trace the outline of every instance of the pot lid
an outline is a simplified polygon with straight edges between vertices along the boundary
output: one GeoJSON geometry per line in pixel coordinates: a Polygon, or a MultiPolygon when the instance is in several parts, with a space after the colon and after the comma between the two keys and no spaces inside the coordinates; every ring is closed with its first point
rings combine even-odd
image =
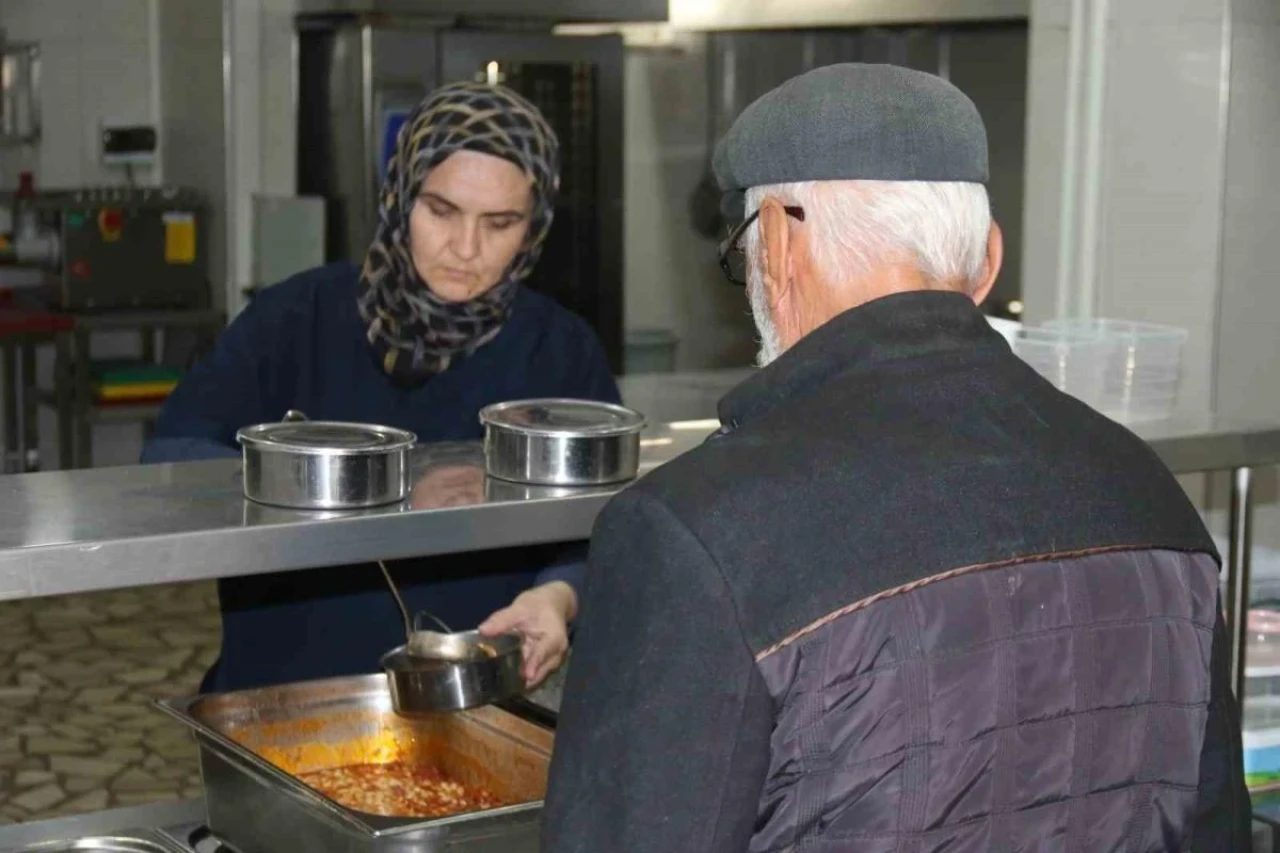
{"type": "Polygon", "coordinates": [[[534,399],[501,403],[489,406],[480,412],[481,423],[533,435],[581,437],[625,435],[640,432],[646,424],[641,414],[625,407],[594,401],[571,399],[534,399]]]}
{"type": "Polygon", "coordinates": [[[415,443],[417,438],[413,433],[395,428],[373,424],[321,421],[301,421],[268,423],[247,427],[238,432],[237,437],[241,444],[249,445],[259,449],[311,453],[323,452],[344,455],[388,452],[411,448],[415,443]]]}

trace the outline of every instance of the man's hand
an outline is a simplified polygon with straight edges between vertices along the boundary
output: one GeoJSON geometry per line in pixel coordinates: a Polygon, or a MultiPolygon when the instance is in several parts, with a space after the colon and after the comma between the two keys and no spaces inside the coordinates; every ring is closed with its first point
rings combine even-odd
{"type": "Polygon", "coordinates": [[[553,581],[528,590],[517,597],[511,605],[491,615],[478,629],[482,635],[490,637],[505,633],[519,633],[523,638],[522,650],[523,658],[522,674],[529,687],[535,687],[563,664],[568,650],[568,624],[576,617],[578,602],[573,588],[562,581],[553,581]]]}

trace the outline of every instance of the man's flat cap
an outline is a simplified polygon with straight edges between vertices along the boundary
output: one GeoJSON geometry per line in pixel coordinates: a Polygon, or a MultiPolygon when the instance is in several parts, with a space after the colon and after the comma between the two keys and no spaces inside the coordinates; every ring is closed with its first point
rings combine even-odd
{"type": "Polygon", "coordinates": [[[953,85],[933,75],[892,65],[848,63],[819,68],[793,78],[762,96],[745,109],[716,148],[712,164],[723,195],[722,212],[733,220],[743,218],[745,190],[757,186],[808,181],[869,180],[987,183],[988,177],[988,150],[985,126],[973,102],[953,85]]]}

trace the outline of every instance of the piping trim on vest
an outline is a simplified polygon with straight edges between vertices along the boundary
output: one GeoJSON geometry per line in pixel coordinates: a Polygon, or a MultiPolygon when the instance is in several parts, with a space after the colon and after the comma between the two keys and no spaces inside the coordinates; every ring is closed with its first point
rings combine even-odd
{"type": "Polygon", "coordinates": [[[1170,550],[1150,545],[1118,545],[1064,552],[1024,556],[1006,560],[960,567],[876,593],[825,615],[758,653],[755,658],[757,663],[839,618],[895,596],[908,593],[930,584],[981,571],[1009,567],[1029,563],[1071,559],[1106,553],[1146,550],[1170,550]]]}

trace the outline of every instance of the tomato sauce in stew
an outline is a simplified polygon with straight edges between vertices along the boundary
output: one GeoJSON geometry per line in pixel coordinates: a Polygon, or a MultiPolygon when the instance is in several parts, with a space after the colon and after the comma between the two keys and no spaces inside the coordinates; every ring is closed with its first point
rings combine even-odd
{"type": "Polygon", "coordinates": [[[448,778],[434,767],[398,762],[378,764],[355,764],[299,774],[298,778],[317,791],[345,807],[366,813],[390,817],[438,818],[474,811],[493,808],[503,804],[495,795],[481,788],[466,786],[448,778]]]}

